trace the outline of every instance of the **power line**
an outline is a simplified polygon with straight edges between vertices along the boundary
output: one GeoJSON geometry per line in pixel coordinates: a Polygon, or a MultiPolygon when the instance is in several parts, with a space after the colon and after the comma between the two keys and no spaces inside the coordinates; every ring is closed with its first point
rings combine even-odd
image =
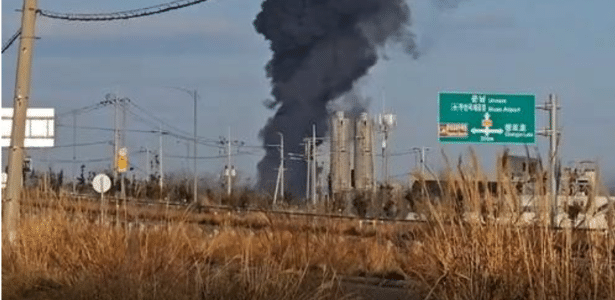
{"type": "Polygon", "coordinates": [[[21,34],[21,28],[17,30],[16,33],[3,44],[1,53],[4,53],[14,42],[21,34]]]}
{"type": "MultiPolygon", "coordinates": [[[[76,128],[83,129],[94,130],[109,131],[113,131],[116,129],[112,128],[97,127],[89,126],[76,126],[76,128]]],[[[148,130],[128,129],[124,129],[124,131],[129,132],[151,133],[160,133],[160,131],[158,130],[148,130]]],[[[64,125],[66,124],[57,123],[58,128],[59,127],[74,127],[71,125],[64,125]]],[[[164,134],[168,133],[165,131],[163,131],[163,135],[164,134]]]]}
{"type": "Polygon", "coordinates": [[[80,108],[61,113],[56,116],[58,119],[69,115],[86,113],[100,108],[105,107],[108,105],[113,104],[113,102],[108,100],[103,100],[98,103],[80,108]]]}
{"type": "MultiPolygon", "coordinates": [[[[162,123],[165,127],[174,129],[176,131],[186,135],[187,136],[191,135],[185,131],[174,126],[162,119],[149,112],[132,101],[129,103],[136,108],[149,117],[153,119],[158,123],[162,123]]],[[[158,124],[154,125],[158,127],[158,124]]]]}
{"type": "Polygon", "coordinates": [[[178,0],[149,7],[124,11],[108,13],[89,14],[77,13],[59,13],[46,10],[40,10],[38,11],[40,15],[48,18],[65,20],[68,21],[104,21],[123,20],[147,16],[158,14],[190,6],[206,1],[208,0],[178,0]]]}
{"type": "Polygon", "coordinates": [[[64,160],[44,159],[39,159],[40,162],[47,162],[66,163],[76,163],[74,162],[80,163],[99,162],[111,161],[112,159],[111,157],[107,157],[105,158],[101,158],[82,160],[64,160]]]}
{"type": "MultiPolygon", "coordinates": [[[[197,159],[215,159],[226,158],[226,155],[217,155],[215,156],[201,156],[195,158],[197,159]]],[[[192,156],[188,156],[172,155],[165,155],[165,158],[169,158],[188,159],[193,159],[196,157],[192,156]]]]}
{"type": "Polygon", "coordinates": [[[32,148],[35,149],[42,150],[46,149],[61,148],[74,147],[91,146],[93,145],[108,144],[112,142],[109,140],[105,140],[107,141],[103,141],[84,143],[75,144],[65,145],[60,145],[51,147],[39,148],[32,148]]]}
{"type": "MultiPolygon", "coordinates": [[[[153,127],[158,127],[158,124],[161,123],[167,127],[175,130],[180,133],[175,133],[167,130],[167,134],[180,139],[192,141],[194,139],[190,134],[183,130],[169,124],[169,123],[147,111],[133,102],[129,103],[139,110],[148,117],[158,122],[158,123],[153,122],[155,121],[148,120],[139,115],[128,107],[128,112],[140,121],[153,127]]],[[[221,147],[216,140],[201,137],[197,137],[197,144],[215,148],[219,148],[221,147]]]]}

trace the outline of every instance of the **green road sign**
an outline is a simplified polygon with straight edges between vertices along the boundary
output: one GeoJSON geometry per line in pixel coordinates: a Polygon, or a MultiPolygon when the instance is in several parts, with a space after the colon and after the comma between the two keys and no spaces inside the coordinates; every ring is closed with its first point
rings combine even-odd
{"type": "Polygon", "coordinates": [[[439,141],[443,143],[474,143],[497,144],[535,144],[535,95],[527,95],[485,94],[473,93],[439,93],[439,118],[438,123],[439,135],[439,141]]]}

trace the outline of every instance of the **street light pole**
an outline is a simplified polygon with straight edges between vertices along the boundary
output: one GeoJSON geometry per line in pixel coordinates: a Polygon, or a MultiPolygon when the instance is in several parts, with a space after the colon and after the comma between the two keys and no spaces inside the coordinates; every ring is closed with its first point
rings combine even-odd
{"type": "Polygon", "coordinates": [[[197,90],[191,90],[183,88],[175,87],[169,87],[187,93],[192,97],[194,102],[193,117],[194,124],[193,131],[193,182],[193,202],[197,202],[198,198],[198,187],[197,164],[197,102],[198,94],[197,90]]]}

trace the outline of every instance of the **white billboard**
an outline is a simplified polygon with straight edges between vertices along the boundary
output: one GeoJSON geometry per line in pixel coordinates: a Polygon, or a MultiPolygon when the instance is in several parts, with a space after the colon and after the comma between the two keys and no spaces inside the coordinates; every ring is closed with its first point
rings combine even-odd
{"type": "MultiPolygon", "coordinates": [[[[55,134],[54,112],[54,108],[30,108],[27,110],[26,129],[24,145],[26,148],[31,147],[53,147],[55,134]]],[[[0,147],[8,147],[10,144],[10,139],[12,126],[13,108],[3,108],[0,110],[1,122],[1,136],[0,147]]]]}

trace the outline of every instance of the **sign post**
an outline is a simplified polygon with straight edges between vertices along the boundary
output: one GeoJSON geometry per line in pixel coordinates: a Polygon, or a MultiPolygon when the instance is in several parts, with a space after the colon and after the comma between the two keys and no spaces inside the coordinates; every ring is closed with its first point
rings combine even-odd
{"type": "Polygon", "coordinates": [[[535,95],[527,95],[488,94],[468,93],[446,93],[439,93],[439,108],[438,133],[439,141],[443,143],[505,144],[535,144],[535,95]]]}
{"type": "Polygon", "coordinates": [[[101,194],[101,207],[100,211],[101,217],[101,224],[103,223],[104,219],[105,210],[102,209],[105,207],[104,198],[104,193],[108,191],[111,187],[111,181],[110,179],[107,175],[103,174],[97,174],[92,181],[92,185],[95,191],[101,194]]]}

